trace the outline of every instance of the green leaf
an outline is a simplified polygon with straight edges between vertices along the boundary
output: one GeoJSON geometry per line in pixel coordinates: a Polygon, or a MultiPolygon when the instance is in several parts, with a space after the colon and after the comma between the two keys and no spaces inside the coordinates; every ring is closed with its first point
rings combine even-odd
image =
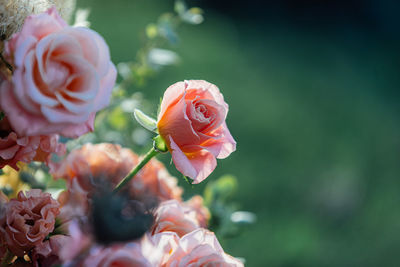
{"type": "Polygon", "coordinates": [[[0,122],[5,116],[4,112],[0,111],[0,122]]]}
{"type": "Polygon", "coordinates": [[[139,109],[135,109],[134,112],[134,116],[137,121],[146,129],[157,133],[157,121],[144,113],[140,110],[139,109]]]}

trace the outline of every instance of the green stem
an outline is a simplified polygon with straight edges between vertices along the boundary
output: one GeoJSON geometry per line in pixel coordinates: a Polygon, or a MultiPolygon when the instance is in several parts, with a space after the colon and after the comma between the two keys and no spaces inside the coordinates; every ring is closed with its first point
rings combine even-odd
{"type": "Polygon", "coordinates": [[[147,162],[151,160],[151,158],[152,158],[159,153],[152,147],[144,157],[140,163],[136,166],[134,168],[115,188],[113,191],[115,193],[117,192],[134,177],[143,167],[147,162]]]}

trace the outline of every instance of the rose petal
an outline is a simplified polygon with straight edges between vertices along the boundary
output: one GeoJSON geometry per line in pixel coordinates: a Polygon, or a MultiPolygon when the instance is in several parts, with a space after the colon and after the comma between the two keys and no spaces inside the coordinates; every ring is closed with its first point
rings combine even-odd
{"type": "Polygon", "coordinates": [[[160,110],[158,117],[158,121],[159,120],[163,117],[166,110],[169,107],[180,101],[185,91],[186,86],[186,82],[178,82],[168,87],[164,94],[163,99],[161,103],[160,110]]]}
{"type": "MultiPolygon", "coordinates": [[[[186,114],[186,105],[185,100],[183,95],[179,101],[174,105],[167,110],[158,122],[157,125],[161,136],[167,137],[170,136],[175,140],[180,140],[177,141],[179,146],[189,145],[199,143],[200,139],[192,127],[191,122],[186,114]]],[[[168,138],[166,141],[168,142],[168,138]]]]}
{"type": "Polygon", "coordinates": [[[172,152],[172,159],[176,167],[182,174],[191,178],[194,180],[193,183],[198,184],[210,175],[217,165],[216,160],[212,153],[205,150],[201,150],[197,152],[191,153],[188,155],[183,152],[170,136],[170,145],[172,152]]]}

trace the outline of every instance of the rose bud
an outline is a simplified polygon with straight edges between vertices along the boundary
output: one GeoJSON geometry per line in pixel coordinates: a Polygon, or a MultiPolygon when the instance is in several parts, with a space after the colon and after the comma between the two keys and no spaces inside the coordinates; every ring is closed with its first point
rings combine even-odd
{"type": "Polygon", "coordinates": [[[216,158],[223,159],[230,155],[236,148],[236,144],[227,127],[225,121],[228,111],[228,104],[225,103],[224,98],[216,86],[208,82],[201,80],[188,80],[190,81],[179,82],[172,85],[165,91],[158,117],[157,127],[160,135],[166,143],[168,148],[172,155],[172,159],[177,169],[184,175],[193,179],[195,184],[199,183],[209,176],[216,166],[216,158]]]}

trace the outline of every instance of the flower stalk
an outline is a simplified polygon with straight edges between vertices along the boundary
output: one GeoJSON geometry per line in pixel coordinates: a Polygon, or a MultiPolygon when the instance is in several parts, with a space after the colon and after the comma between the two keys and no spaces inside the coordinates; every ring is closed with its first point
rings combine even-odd
{"type": "Polygon", "coordinates": [[[147,163],[155,156],[160,152],[156,151],[154,147],[152,147],[144,157],[141,162],[133,168],[131,172],[124,178],[122,179],[118,185],[114,188],[113,192],[116,193],[121,190],[121,188],[131,180],[147,163]]]}

